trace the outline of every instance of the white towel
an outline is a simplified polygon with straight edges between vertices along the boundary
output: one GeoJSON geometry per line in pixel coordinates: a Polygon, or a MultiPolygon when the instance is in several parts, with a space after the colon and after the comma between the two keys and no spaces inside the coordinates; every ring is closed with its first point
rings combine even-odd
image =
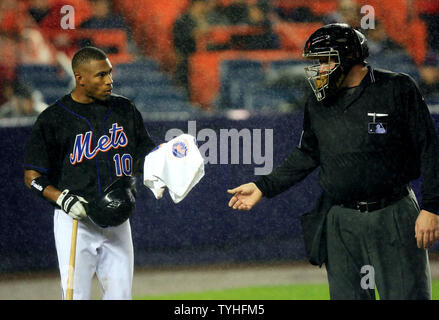
{"type": "Polygon", "coordinates": [[[165,143],[160,145],[145,157],[144,168],[144,185],[150,189],[158,200],[162,197],[166,187],[172,199],[176,203],[180,202],[201,179],[204,175],[204,160],[201,155],[196,144],[196,139],[192,136],[187,134],[183,134],[165,143]]]}

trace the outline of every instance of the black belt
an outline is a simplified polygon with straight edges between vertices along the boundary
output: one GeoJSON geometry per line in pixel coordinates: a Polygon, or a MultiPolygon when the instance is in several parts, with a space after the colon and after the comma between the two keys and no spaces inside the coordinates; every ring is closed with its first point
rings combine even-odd
{"type": "Polygon", "coordinates": [[[339,204],[343,207],[357,210],[361,212],[369,212],[381,209],[386,207],[396,202],[409,194],[409,186],[405,186],[398,190],[397,190],[392,194],[377,200],[371,201],[356,201],[347,203],[339,204]]]}

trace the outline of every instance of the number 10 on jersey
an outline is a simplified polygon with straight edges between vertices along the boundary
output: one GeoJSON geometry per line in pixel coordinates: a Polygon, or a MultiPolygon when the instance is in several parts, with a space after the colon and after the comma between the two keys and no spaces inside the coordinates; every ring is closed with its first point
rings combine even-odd
{"type": "Polygon", "coordinates": [[[132,175],[132,158],[130,154],[123,154],[121,157],[119,154],[115,154],[113,158],[115,165],[116,175],[119,176],[125,175],[128,176],[132,175]]]}

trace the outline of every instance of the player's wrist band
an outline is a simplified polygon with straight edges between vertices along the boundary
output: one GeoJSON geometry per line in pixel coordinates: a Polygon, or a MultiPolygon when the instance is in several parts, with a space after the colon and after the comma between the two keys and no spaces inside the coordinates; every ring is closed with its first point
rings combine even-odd
{"type": "Polygon", "coordinates": [[[43,193],[44,189],[49,185],[51,185],[51,183],[47,177],[45,176],[41,176],[36,178],[30,183],[31,190],[33,191],[41,197],[43,197],[44,199],[43,193]]]}

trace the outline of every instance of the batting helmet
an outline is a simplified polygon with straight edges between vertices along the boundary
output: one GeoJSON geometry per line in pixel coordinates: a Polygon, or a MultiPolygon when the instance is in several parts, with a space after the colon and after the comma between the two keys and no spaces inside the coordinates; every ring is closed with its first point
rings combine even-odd
{"type": "Polygon", "coordinates": [[[135,199],[136,191],[135,187],[136,179],[131,176],[123,176],[115,181],[106,188],[101,196],[92,201],[87,204],[87,214],[91,221],[101,227],[117,226],[123,223],[130,217],[134,210],[136,201],[135,199]]]}

